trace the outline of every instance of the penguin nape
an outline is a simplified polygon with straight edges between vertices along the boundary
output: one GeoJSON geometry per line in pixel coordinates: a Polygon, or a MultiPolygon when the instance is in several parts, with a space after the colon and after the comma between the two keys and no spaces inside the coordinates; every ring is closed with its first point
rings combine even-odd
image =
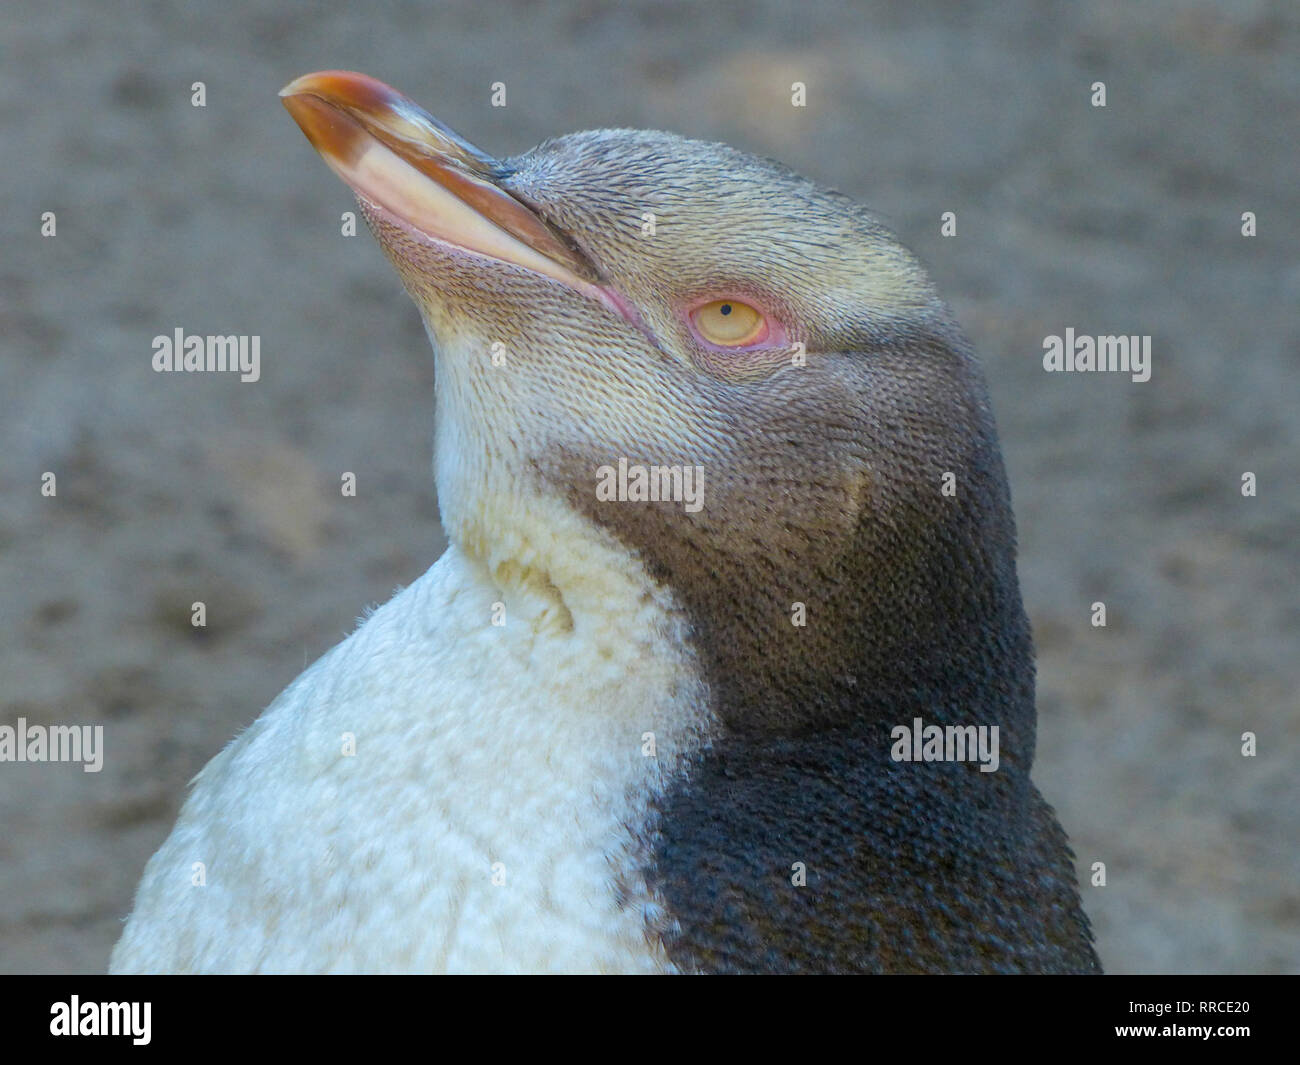
{"type": "Polygon", "coordinates": [[[1065,834],[1030,778],[1036,728],[1033,649],[1017,581],[1013,514],[993,418],[977,359],[916,259],[862,207],[764,158],[660,132],[606,129],[559,137],[509,161],[490,158],[388,87],[359,74],[327,71],[297,79],[280,94],[310,141],[347,184],[422,315],[437,355],[435,472],[447,552],[311,667],[199,774],[172,833],[148,865],[110,968],[117,972],[1099,972],[1065,834]],[[957,736],[997,727],[997,768],[958,758],[897,760],[895,732],[918,720],[957,736]]]}

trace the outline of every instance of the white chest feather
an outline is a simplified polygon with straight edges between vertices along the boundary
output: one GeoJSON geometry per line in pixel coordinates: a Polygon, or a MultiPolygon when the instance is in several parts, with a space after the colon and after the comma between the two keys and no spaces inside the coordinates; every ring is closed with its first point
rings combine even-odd
{"type": "Polygon", "coordinates": [[[523,573],[504,583],[452,547],[427,574],[369,617],[357,632],[302,674],[253,725],[202,770],[174,830],[146,870],[127,929],[112,958],[113,971],[647,972],[667,968],[662,950],[645,929],[656,908],[638,872],[649,801],[707,733],[704,694],[675,609],[627,557],[593,544],[582,601],[608,610],[580,609],[523,573]]]}

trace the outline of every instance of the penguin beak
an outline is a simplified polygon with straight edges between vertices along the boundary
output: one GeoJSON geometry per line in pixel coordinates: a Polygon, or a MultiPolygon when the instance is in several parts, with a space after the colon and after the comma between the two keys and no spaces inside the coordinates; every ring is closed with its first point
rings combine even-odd
{"type": "Polygon", "coordinates": [[[423,237],[534,271],[590,294],[598,281],[597,269],[561,233],[501,187],[499,181],[510,174],[510,168],[480,150],[391,87],[363,74],[341,71],[324,71],[301,76],[279,92],[285,107],[326,162],[367,205],[378,208],[423,237]]]}

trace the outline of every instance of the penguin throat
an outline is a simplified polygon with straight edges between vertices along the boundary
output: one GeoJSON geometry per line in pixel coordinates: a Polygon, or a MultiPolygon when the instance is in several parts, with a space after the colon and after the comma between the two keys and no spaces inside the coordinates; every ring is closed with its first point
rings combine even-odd
{"type": "Polygon", "coordinates": [[[592,637],[600,632],[602,640],[625,630],[630,640],[649,614],[680,616],[684,613],[673,597],[648,574],[635,554],[605,531],[556,500],[515,491],[478,497],[472,506],[449,508],[444,517],[450,539],[499,594],[497,623],[526,623],[539,635],[592,637]]]}

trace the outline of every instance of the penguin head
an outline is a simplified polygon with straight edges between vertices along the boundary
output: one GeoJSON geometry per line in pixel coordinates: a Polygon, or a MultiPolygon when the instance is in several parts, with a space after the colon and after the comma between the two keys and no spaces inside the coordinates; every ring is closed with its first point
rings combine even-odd
{"type": "Polygon", "coordinates": [[[1014,569],[1014,533],[1000,455],[978,363],[916,259],[864,208],[778,164],[723,146],[645,130],[599,130],[555,138],[513,159],[494,160],[379,81],[332,71],[299,79],[281,92],[287,107],[332,168],[354,189],[368,222],[419,308],[438,355],[436,464],[440,507],[450,539],[492,567],[506,558],[564,588],[548,514],[576,514],[628,549],[685,604],[728,727],[742,731],[834,725],[849,715],[897,713],[899,702],[940,706],[937,724],[967,720],[969,695],[953,688],[953,676],[996,678],[1017,705],[1029,700],[1026,746],[1032,747],[1032,665],[1014,569]]]}

